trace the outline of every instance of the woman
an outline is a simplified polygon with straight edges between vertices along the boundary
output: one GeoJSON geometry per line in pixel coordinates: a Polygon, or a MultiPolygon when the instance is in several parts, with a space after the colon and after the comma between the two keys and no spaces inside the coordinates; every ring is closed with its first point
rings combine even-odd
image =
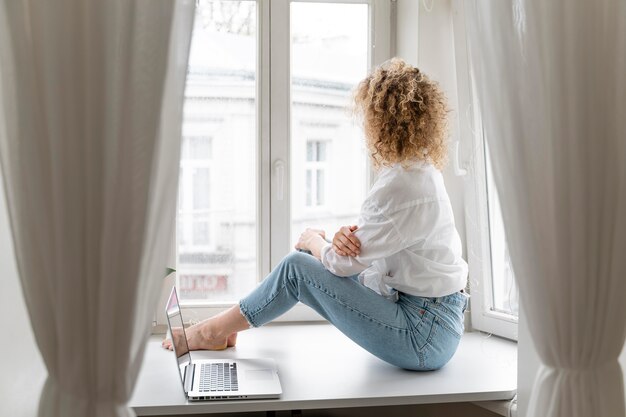
{"type": "MultiPolygon", "coordinates": [[[[284,313],[300,301],[311,307],[363,348],[390,364],[410,370],[429,370],[441,368],[453,356],[463,331],[463,314],[467,306],[467,296],[462,291],[466,284],[467,265],[461,257],[461,242],[455,227],[452,210],[440,171],[445,162],[447,133],[447,109],[444,96],[437,85],[417,69],[398,59],[392,59],[378,68],[358,85],[355,95],[356,113],[362,117],[367,145],[374,166],[377,170],[377,179],[363,204],[357,225],[343,227],[335,235],[331,246],[322,230],[306,229],[295,246],[299,251],[287,255],[254,291],[226,312],[190,327],[187,334],[190,349],[222,349],[235,344],[237,332],[266,324],[284,313]]],[[[171,349],[171,340],[165,340],[163,346],[171,349]]]]}

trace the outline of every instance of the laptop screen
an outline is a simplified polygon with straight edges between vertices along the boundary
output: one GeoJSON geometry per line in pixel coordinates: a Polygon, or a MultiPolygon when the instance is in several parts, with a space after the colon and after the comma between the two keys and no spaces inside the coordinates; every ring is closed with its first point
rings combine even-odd
{"type": "Polygon", "coordinates": [[[176,289],[173,287],[166,309],[166,313],[169,326],[169,336],[173,342],[174,351],[177,359],[179,370],[181,374],[181,379],[184,384],[184,367],[181,365],[186,365],[191,361],[190,357],[189,350],[184,330],[182,317],[178,301],[176,289]]]}

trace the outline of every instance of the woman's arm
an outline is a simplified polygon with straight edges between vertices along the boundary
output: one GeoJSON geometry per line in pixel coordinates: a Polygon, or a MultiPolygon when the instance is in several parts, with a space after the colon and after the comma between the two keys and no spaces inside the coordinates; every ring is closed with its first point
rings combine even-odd
{"type": "Polygon", "coordinates": [[[324,246],[328,244],[325,239],[325,231],[316,229],[311,229],[307,228],[300,236],[298,241],[295,246],[296,249],[301,250],[306,250],[310,251],[312,255],[318,259],[321,259],[321,251],[324,246]]]}
{"type": "Polygon", "coordinates": [[[336,253],[342,256],[356,256],[360,254],[360,240],[353,234],[358,228],[357,224],[350,226],[342,226],[335,234],[332,241],[332,246],[336,253]]]}
{"type": "Polygon", "coordinates": [[[359,248],[360,253],[355,256],[341,256],[335,251],[329,243],[323,246],[321,250],[321,261],[328,270],[334,274],[340,276],[349,276],[361,273],[366,269],[376,260],[385,258],[407,247],[406,242],[398,231],[392,220],[381,214],[374,214],[362,213],[358,223],[358,227],[354,234],[360,244],[359,248]]]}
{"type": "Polygon", "coordinates": [[[315,229],[306,229],[300,236],[295,248],[301,250],[308,250],[317,258],[321,260],[326,269],[335,275],[345,277],[359,274],[369,267],[376,260],[383,259],[407,247],[406,243],[397,229],[392,220],[381,214],[362,214],[354,234],[359,243],[359,254],[355,256],[341,256],[332,249],[332,244],[326,241],[324,231],[315,229]]]}

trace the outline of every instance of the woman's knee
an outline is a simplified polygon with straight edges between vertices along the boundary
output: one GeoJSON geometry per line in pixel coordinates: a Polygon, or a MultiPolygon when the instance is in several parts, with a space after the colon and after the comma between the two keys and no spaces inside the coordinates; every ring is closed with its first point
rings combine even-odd
{"type": "Polygon", "coordinates": [[[281,276],[292,283],[296,287],[300,285],[301,281],[308,282],[318,281],[320,275],[322,275],[326,270],[322,263],[316,258],[306,253],[296,251],[288,254],[282,261],[280,265],[281,272],[281,276]]]}
{"type": "Polygon", "coordinates": [[[285,268],[296,269],[302,267],[313,267],[314,262],[319,263],[319,261],[311,255],[303,252],[297,251],[292,251],[282,259],[282,264],[285,268]]]}

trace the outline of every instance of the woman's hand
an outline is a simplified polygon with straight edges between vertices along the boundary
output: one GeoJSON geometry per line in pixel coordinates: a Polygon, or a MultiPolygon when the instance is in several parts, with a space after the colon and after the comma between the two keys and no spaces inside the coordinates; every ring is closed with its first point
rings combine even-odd
{"type": "Polygon", "coordinates": [[[332,243],[333,244],[333,248],[338,255],[343,256],[350,256],[355,257],[360,254],[360,240],[353,234],[359,227],[353,224],[352,226],[344,226],[340,228],[338,232],[334,235],[332,243]]]}
{"type": "Polygon", "coordinates": [[[323,230],[307,228],[300,236],[298,241],[295,246],[295,249],[306,250],[313,252],[314,247],[319,246],[314,244],[321,240],[322,243],[325,243],[325,233],[323,230]]]}

